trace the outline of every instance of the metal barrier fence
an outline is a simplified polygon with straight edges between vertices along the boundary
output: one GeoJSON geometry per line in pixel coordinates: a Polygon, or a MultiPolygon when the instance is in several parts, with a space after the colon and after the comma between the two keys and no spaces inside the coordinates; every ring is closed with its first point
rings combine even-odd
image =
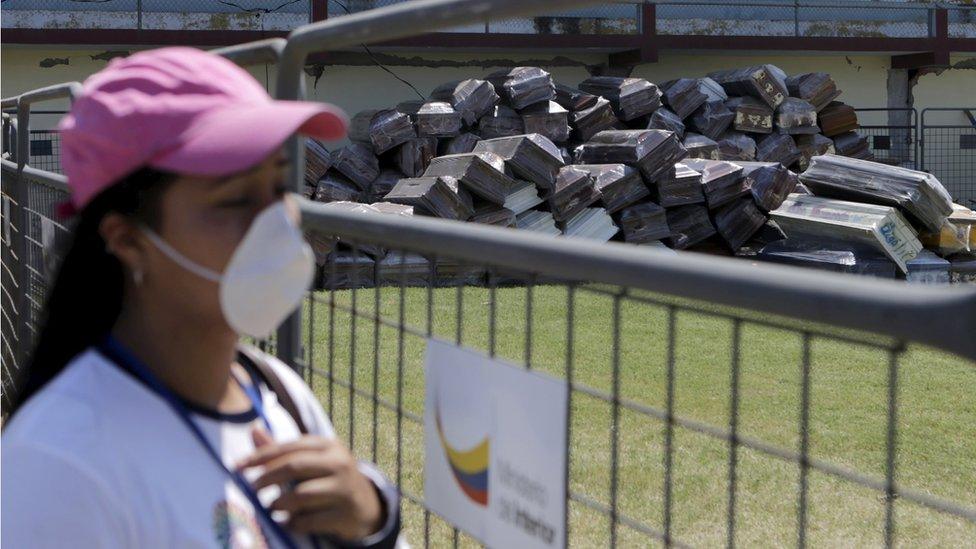
{"type": "Polygon", "coordinates": [[[302,203],[305,227],[321,238],[335,237],[345,251],[333,254],[323,268],[319,291],[310,293],[303,312],[303,350],[297,360],[349,445],[393,474],[408,500],[406,523],[414,543],[437,547],[467,538],[426,510],[423,495],[423,345],[428,336],[450,341],[562,378],[571,390],[569,445],[569,540],[575,546],[645,546],[654,541],[677,546],[718,545],[892,544],[899,540],[940,539],[939,527],[976,534],[976,510],[969,494],[956,501],[931,496],[941,490],[900,483],[898,450],[911,436],[901,437],[899,405],[909,392],[898,378],[906,342],[923,339],[974,357],[973,340],[952,319],[974,305],[972,290],[953,293],[782,268],[756,268],[740,261],[661,252],[616,244],[594,244],[441,221],[341,214],[320,203],[302,203]],[[846,441],[867,431],[874,448],[863,453],[846,441]],[[868,382],[871,389],[861,393],[862,402],[849,400],[848,387],[868,382]],[[917,519],[929,510],[946,514],[921,528],[917,519]],[[831,423],[825,416],[847,414],[858,426],[831,423]],[[848,522],[853,515],[867,523],[862,532],[848,522]]]}
{"type": "Polygon", "coordinates": [[[956,201],[970,207],[976,207],[976,114],[976,108],[930,108],[922,111],[920,126],[921,135],[920,144],[920,169],[936,174],[956,201]]]}
{"type": "Polygon", "coordinates": [[[912,169],[918,169],[918,114],[916,109],[908,108],[857,108],[856,110],[860,123],[857,133],[868,138],[869,147],[878,161],[912,169]]]}
{"type": "MultiPolygon", "coordinates": [[[[423,343],[429,336],[445,339],[561,378],[570,390],[567,501],[569,542],[574,545],[719,545],[958,544],[976,536],[976,504],[971,490],[954,482],[955,467],[966,458],[967,447],[948,443],[959,434],[925,415],[944,399],[904,355],[909,344],[920,343],[976,360],[976,290],[956,287],[937,289],[689,254],[675,254],[619,244],[598,244],[430,219],[348,214],[302,200],[305,230],[339,243],[300,312],[281,327],[272,345],[276,354],[297,367],[321,398],[341,435],[360,456],[378,462],[404,490],[404,528],[414,545],[439,546],[471,540],[426,508],[423,492],[423,343]],[[907,416],[927,425],[905,424],[907,416]]],[[[485,3],[471,0],[435,0],[337,19],[297,30],[282,49],[282,41],[220,51],[241,63],[280,56],[277,91],[283,99],[303,97],[302,65],[310,52],[461,24],[484,15],[485,3]]],[[[4,371],[29,347],[29,335],[11,341],[8,323],[33,327],[45,272],[30,259],[51,249],[30,220],[49,216],[50,187],[62,198],[64,178],[4,156],[3,165],[4,299],[20,306],[17,318],[4,317],[4,371]]],[[[549,1],[499,2],[491,12],[502,17],[533,11],[549,1]]],[[[300,190],[304,148],[297,138],[289,142],[291,183],[300,190]]],[[[3,102],[24,116],[21,130],[29,130],[29,104],[52,94],[35,92],[3,102]]],[[[951,410],[963,416],[972,411],[963,406],[951,410]]]]}

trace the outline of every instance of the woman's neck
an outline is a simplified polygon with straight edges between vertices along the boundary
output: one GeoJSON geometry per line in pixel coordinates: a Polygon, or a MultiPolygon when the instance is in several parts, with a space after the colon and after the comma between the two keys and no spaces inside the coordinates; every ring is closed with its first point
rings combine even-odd
{"type": "Polygon", "coordinates": [[[184,318],[170,320],[164,315],[154,315],[124,307],[112,331],[112,335],[135,355],[159,380],[179,397],[199,406],[223,412],[237,412],[248,409],[250,404],[246,395],[232,378],[231,370],[236,358],[237,335],[226,327],[209,329],[184,318]]]}

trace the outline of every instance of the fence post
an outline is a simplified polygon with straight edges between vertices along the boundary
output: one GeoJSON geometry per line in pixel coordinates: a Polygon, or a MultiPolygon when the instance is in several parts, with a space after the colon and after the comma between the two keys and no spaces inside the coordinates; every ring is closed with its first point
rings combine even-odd
{"type": "Polygon", "coordinates": [[[17,259],[14,279],[19,287],[16,291],[15,303],[17,323],[14,329],[17,347],[15,359],[18,368],[24,368],[31,351],[31,334],[28,293],[31,291],[28,252],[29,216],[27,212],[29,197],[28,186],[24,183],[22,174],[24,166],[28,164],[30,153],[30,104],[17,101],[17,152],[16,156],[17,174],[13,182],[15,204],[11,209],[13,226],[19,229],[16,233],[12,233],[12,250],[17,259]]]}
{"type": "Polygon", "coordinates": [[[137,0],[137,30],[141,30],[143,26],[142,9],[142,0],[137,0]]]}
{"type": "Polygon", "coordinates": [[[799,0],[794,0],[794,37],[799,37],[800,35],[799,8],[799,0]]]}
{"type": "Polygon", "coordinates": [[[917,123],[918,123],[917,131],[918,135],[918,165],[920,171],[926,171],[925,160],[925,119],[928,109],[923,109],[917,123]]]}

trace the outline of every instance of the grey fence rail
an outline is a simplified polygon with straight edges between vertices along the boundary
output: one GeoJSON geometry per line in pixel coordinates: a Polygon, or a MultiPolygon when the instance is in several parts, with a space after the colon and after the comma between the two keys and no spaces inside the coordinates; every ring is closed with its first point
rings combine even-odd
{"type": "MultiPolygon", "coordinates": [[[[615,244],[598,244],[440,220],[376,215],[357,216],[299,199],[307,233],[334,246],[300,312],[284,323],[273,343],[274,352],[297,368],[323,402],[339,432],[359,456],[373,460],[392,475],[403,492],[405,533],[415,545],[439,547],[477,542],[426,507],[423,488],[424,341],[434,336],[561,378],[569,389],[567,525],[569,543],[575,546],[858,545],[960,545],[976,537],[976,501],[958,467],[971,458],[966,447],[952,442],[975,419],[967,405],[951,408],[961,427],[947,427],[925,414],[925,430],[905,421],[942,404],[943,394],[933,390],[923,370],[948,368],[907,358],[923,345],[965,357],[960,376],[971,375],[976,357],[976,288],[932,288],[615,244]]],[[[64,177],[28,166],[27,146],[30,103],[71,93],[70,85],[3,100],[18,113],[4,118],[5,129],[17,124],[17,147],[5,139],[3,171],[4,382],[27,353],[59,244],[41,234],[51,223],[68,235],[47,206],[66,197],[64,177]]],[[[514,16],[552,7],[552,2],[439,0],[394,6],[297,29],[288,40],[221,50],[241,64],[280,55],[277,91],[282,99],[303,97],[301,69],[308,54],[351,43],[372,42],[476,21],[490,8],[496,16],[514,16]]],[[[296,138],[290,144],[290,181],[300,189],[304,149],[296,138]]]]}

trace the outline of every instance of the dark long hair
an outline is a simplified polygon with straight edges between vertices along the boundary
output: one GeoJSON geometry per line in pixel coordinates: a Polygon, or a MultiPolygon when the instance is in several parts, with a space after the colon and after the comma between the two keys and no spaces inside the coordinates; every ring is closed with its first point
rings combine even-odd
{"type": "Polygon", "coordinates": [[[117,212],[154,229],[159,229],[161,196],[174,175],[149,168],[143,168],[129,175],[96,196],[83,210],[73,224],[73,236],[62,258],[58,272],[47,298],[42,316],[42,325],[28,366],[17,373],[9,408],[5,410],[8,421],[24,403],[58,375],[75,356],[97,343],[111,330],[121,312],[125,274],[120,261],[106,250],[106,243],[99,233],[99,226],[106,213],[117,212]]]}

